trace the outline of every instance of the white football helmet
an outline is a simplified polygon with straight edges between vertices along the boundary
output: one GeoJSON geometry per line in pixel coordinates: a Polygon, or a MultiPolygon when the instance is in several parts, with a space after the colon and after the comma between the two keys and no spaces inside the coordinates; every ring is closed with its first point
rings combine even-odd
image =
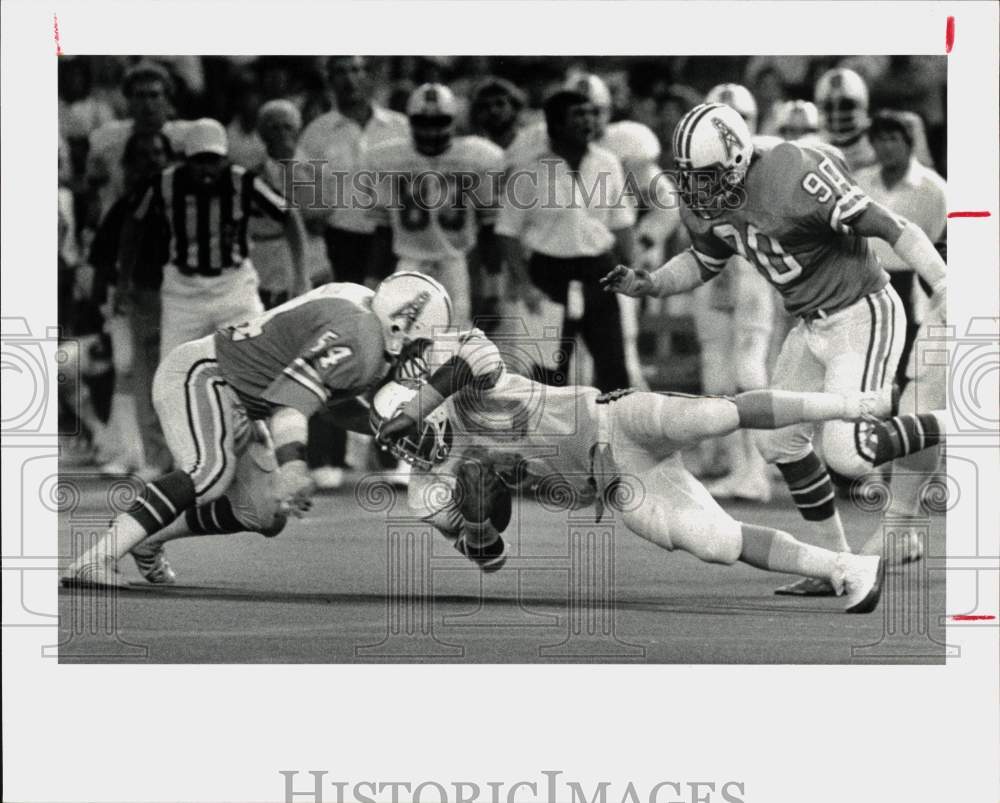
{"type": "Polygon", "coordinates": [[[817,133],[819,129],[819,112],[815,104],[804,100],[788,100],[778,104],[775,114],[775,128],[781,138],[787,140],[796,140],[809,135],[817,133]]]}
{"type": "Polygon", "coordinates": [[[371,309],[382,325],[386,352],[397,356],[405,345],[416,340],[432,338],[434,333],[450,327],[452,319],[452,304],[449,294],[441,284],[431,277],[418,272],[404,271],[389,276],[378,285],[371,301],[371,309]]]}
{"type": "Polygon", "coordinates": [[[750,131],[744,118],[732,107],[719,103],[705,103],[697,106],[686,114],[676,126],[673,136],[673,151],[677,172],[677,183],[681,196],[692,211],[703,218],[714,218],[728,209],[736,208],[743,200],[737,189],[744,179],[753,155],[754,148],[750,131]]]}
{"type": "Polygon", "coordinates": [[[843,68],[837,68],[828,71],[819,78],[815,91],[815,101],[820,111],[822,126],[831,142],[838,145],[847,144],[856,139],[867,130],[869,123],[869,95],[867,86],[863,78],[854,70],[843,68]]]}
{"type": "Polygon", "coordinates": [[[581,73],[574,73],[569,76],[564,85],[564,89],[578,92],[587,96],[598,110],[599,124],[598,138],[603,135],[604,130],[610,120],[613,100],[611,92],[606,82],[595,74],[581,73]]]}
{"type": "Polygon", "coordinates": [[[407,103],[406,112],[410,122],[413,141],[416,148],[419,152],[432,156],[441,154],[448,149],[452,140],[457,112],[457,103],[453,92],[444,84],[429,83],[419,86],[410,96],[407,103]]]}
{"type": "Polygon", "coordinates": [[[750,91],[744,86],[733,83],[723,83],[712,88],[705,97],[705,103],[721,103],[729,106],[736,110],[744,119],[752,135],[756,133],[758,121],[758,109],[756,101],[750,91]]]}
{"type": "MultiPolygon", "coordinates": [[[[425,471],[446,459],[450,452],[453,439],[452,428],[447,414],[446,405],[442,404],[426,416],[419,430],[389,443],[387,448],[393,456],[425,471]]],[[[377,436],[382,425],[396,415],[404,405],[416,395],[419,383],[402,383],[391,381],[382,386],[375,394],[370,411],[370,423],[373,433],[377,436]]]]}

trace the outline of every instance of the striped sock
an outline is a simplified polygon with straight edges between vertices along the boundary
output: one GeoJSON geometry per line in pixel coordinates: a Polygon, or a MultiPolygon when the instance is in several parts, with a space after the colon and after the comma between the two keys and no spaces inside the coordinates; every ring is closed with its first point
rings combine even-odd
{"type": "Polygon", "coordinates": [[[830,579],[835,565],[836,553],[826,549],[802,543],[788,533],[771,528],[741,523],[742,546],[739,560],[757,568],[772,571],[797,574],[813,578],[830,579]]]}
{"type": "Polygon", "coordinates": [[[875,457],[873,465],[877,466],[916,452],[939,445],[944,439],[944,431],[936,412],[916,415],[903,415],[873,424],[873,436],[875,440],[875,457]]]}
{"type": "Polygon", "coordinates": [[[224,496],[203,505],[189,509],[185,515],[187,526],[191,533],[197,535],[220,534],[226,534],[245,531],[247,527],[237,519],[234,513],[229,499],[224,496]]]}
{"type": "Polygon", "coordinates": [[[777,464],[797,506],[803,518],[809,521],[822,521],[833,517],[836,513],[834,501],[834,489],[826,467],[812,450],[803,458],[793,462],[777,464]]]}
{"type": "Polygon", "coordinates": [[[147,536],[160,530],[169,524],[186,508],[193,504],[195,497],[194,487],[190,477],[185,471],[175,470],[146,485],[142,492],[127,513],[142,529],[147,536]]]}

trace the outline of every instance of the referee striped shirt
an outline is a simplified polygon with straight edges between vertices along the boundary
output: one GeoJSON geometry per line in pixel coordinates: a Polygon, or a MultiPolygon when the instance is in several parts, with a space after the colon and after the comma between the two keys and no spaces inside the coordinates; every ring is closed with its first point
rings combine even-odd
{"type": "Polygon", "coordinates": [[[239,267],[249,255],[248,224],[255,209],[277,220],[284,220],[288,213],[284,198],[253,172],[234,164],[226,165],[215,184],[206,187],[195,185],[184,164],[169,166],[151,181],[133,214],[137,221],[146,221],[150,215],[157,215],[166,220],[170,234],[169,252],[171,261],[183,275],[219,276],[225,269],[239,267]]]}

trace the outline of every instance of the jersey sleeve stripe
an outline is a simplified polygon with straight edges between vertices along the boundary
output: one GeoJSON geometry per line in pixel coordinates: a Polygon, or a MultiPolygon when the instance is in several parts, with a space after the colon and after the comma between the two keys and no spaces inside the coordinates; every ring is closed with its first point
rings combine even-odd
{"type": "Polygon", "coordinates": [[[871,198],[858,187],[854,187],[851,191],[837,201],[832,210],[829,223],[832,229],[839,232],[846,231],[846,224],[866,209],[871,202],[871,198]]]}
{"type": "Polygon", "coordinates": [[[729,258],[720,258],[711,256],[700,251],[693,247],[689,248],[702,268],[711,273],[719,273],[725,266],[729,258]]]}
{"type": "Polygon", "coordinates": [[[300,358],[284,369],[284,374],[312,392],[324,402],[327,401],[329,395],[326,391],[318,374],[300,358]]]}
{"type": "Polygon", "coordinates": [[[254,176],[252,184],[255,196],[255,200],[261,205],[263,209],[273,217],[280,218],[284,217],[286,213],[286,204],[285,199],[276,192],[262,179],[258,176],[254,176]]]}

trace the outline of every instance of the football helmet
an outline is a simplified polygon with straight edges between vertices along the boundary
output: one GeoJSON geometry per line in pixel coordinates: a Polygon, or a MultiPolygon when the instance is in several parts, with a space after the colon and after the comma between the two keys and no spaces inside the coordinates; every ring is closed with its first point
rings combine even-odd
{"type": "Polygon", "coordinates": [[[371,308],[382,326],[386,352],[393,355],[399,355],[405,345],[419,339],[431,339],[435,331],[449,328],[452,321],[452,304],[449,294],[441,284],[431,277],[418,272],[404,271],[389,276],[378,285],[371,300],[371,308]]]}
{"type": "Polygon", "coordinates": [[[598,113],[598,126],[597,139],[602,136],[611,116],[613,101],[611,92],[606,82],[595,74],[577,73],[569,76],[564,85],[564,89],[578,92],[586,96],[597,109],[598,113]]]}
{"type": "Polygon", "coordinates": [[[676,126],[673,136],[673,149],[679,192],[691,211],[703,218],[710,219],[729,209],[737,208],[742,202],[742,194],[739,189],[749,167],[754,148],[749,128],[743,117],[732,107],[719,103],[703,103],[688,112],[676,126]]]}
{"type": "MultiPolygon", "coordinates": [[[[443,403],[426,416],[422,424],[409,434],[388,443],[386,447],[393,456],[425,471],[446,459],[450,452],[453,439],[452,429],[447,413],[446,407],[443,403]]],[[[401,408],[417,394],[419,383],[389,381],[375,393],[370,410],[370,423],[373,433],[377,436],[383,424],[397,415],[401,408]]]]}
{"type": "Polygon", "coordinates": [[[815,91],[815,100],[820,112],[822,127],[833,145],[848,144],[863,134],[869,125],[868,107],[869,103],[869,95],[867,86],[863,78],[855,71],[844,68],[837,68],[828,71],[819,78],[815,91]]]}
{"type": "Polygon", "coordinates": [[[415,148],[424,155],[433,156],[442,154],[450,147],[453,136],[457,107],[455,96],[450,89],[442,84],[428,83],[420,86],[412,93],[407,102],[406,112],[410,121],[412,136],[415,148]]]}
{"type": "Polygon", "coordinates": [[[744,86],[733,83],[724,83],[715,86],[707,93],[705,103],[721,103],[729,106],[734,109],[744,118],[751,133],[755,134],[757,130],[758,118],[758,109],[756,101],[750,91],[744,86]]]}
{"type": "Polygon", "coordinates": [[[790,100],[779,103],[775,112],[775,128],[781,138],[787,140],[796,140],[809,135],[817,133],[819,129],[819,112],[816,106],[811,102],[803,100],[790,100]]]}

